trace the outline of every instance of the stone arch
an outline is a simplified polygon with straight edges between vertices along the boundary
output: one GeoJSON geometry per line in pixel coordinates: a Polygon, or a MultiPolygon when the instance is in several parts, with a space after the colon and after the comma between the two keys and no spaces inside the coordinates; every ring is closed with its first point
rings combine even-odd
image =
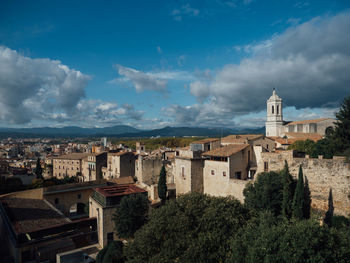
{"type": "Polygon", "coordinates": [[[75,202],[77,203],[73,203],[69,208],[69,217],[80,217],[85,216],[87,215],[86,210],[87,205],[85,203],[79,202],[75,202]]]}

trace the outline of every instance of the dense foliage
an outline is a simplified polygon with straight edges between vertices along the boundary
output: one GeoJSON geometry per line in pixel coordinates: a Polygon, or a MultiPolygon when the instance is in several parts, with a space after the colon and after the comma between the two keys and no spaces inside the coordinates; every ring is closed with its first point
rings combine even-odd
{"type": "Polygon", "coordinates": [[[293,199],[292,210],[292,216],[297,219],[302,219],[303,217],[304,197],[304,182],[302,170],[301,165],[299,167],[298,179],[294,195],[293,199]]]}
{"type": "Polygon", "coordinates": [[[149,208],[148,199],[144,194],[132,194],[134,195],[124,196],[121,200],[119,205],[116,209],[113,219],[115,224],[115,228],[119,237],[124,239],[133,238],[134,234],[146,221],[149,208]]]}
{"type": "Polygon", "coordinates": [[[258,219],[253,219],[243,228],[238,232],[237,236],[232,239],[230,244],[231,246],[230,254],[225,262],[228,263],[245,263],[274,262],[283,263],[314,262],[323,263],[349,262],[350,258],[350,252],[349,248],[350,234],[349,227],[339,230],[326,227],[320,226],[318,222],[310,220],[287,221],[283,220],[279,221],[270,213],[262,213],[258,219]]]}
{"type": "Polygon", "coordinates": [[[166,171],[164,165],[163,165],[160,172],[158,183],[158,195],[164,205],[167,196],[167,192],[166,177],[166,171]]]}
{"type": "Polygon", "coordinates": [[[120,241],[113,241],[101,250],[99,252],[97,255],[96,259],[96,263],[124,263],[123,248],[123,243],[120,241]]]}
{"type": "Polygon", "coordinates": [[[283,186],[282,205],[282,212],[283,216],[287,218],[291,218],[292,214],[292,202],[295,189],[295,184],[294,180],[289,172],[289,169],[287,161],[285,161],[284,169],[281,172],[281,174],[283,182],[283,186]]]}
{"type": "Polygon", "coordinates": [[[280,215],[282,210],[283,192],[283,178],[280,173],[272,172],[267,173],[263,173],[258,175],[257,179],[254,184],[250,184],[244,189],[243,193],[245,197],[245,204],[249,207],[258,211],[268,210],[272,212],[276,215],[280,215]]]}
{"type": "Polygon", "coordinates": [[[36,176],[37,179],[41,179],[43,178],[42,173],[43,171],[41,165],[40,158],[38,158],[36,164],[35,172],[36,176]]]}
{"type": "Polygon", "coordinates": [[[136,232],[134,242],[130,243],[126,248],[126,252],[127,262],[205,262],[223,262],[229,252],[229,248],[228,244],[229,238],[235,235],[239,228],[245,225],[248,220],[251,216],[249,210],[238,201],[233,198],[227,197],[211,197],[203,194],[191,193],[182,196],[175,200],[170,200],[167,204],[152,212],[149,222],[136,232]]]}

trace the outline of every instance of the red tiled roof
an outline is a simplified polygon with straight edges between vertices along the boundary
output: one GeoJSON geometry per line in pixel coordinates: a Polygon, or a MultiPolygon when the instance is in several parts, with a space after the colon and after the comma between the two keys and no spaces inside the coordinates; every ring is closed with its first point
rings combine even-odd
{"type": "Polygon", "coordinates": [[[190,144],[202,144],[210,142],[218,141],[220,139],[216,138],[208,138],[200,140],[196,141],[194,141],[190,144]]]}
{"type": "Polygon", "coordinates": [[[126,185],[117,185],[104,187],[96,188],[95,190],[100,193],[106,197],[117,196],[129,195],[130,194],[143,193],[148,192],[134,185],[128,184],[124,184],[126,185]]]}
{"type": "Polygon", "coordinates": [[[250,146],[249,144],[231,144],[233,145],[229,145],[219,148],[203,153],[203,156],[209,156],[224,157],[228,157],[233,155],[250,146]]]}
{"type": "Polygon", "coordinates": [[[326,118],[321,118],[319,119],[308,120],[294,121],[289,123],[285,126],[300,124],[305,124],[316,123],[321,122],[327,120],[332,120],[334,119],[326,118]]]}

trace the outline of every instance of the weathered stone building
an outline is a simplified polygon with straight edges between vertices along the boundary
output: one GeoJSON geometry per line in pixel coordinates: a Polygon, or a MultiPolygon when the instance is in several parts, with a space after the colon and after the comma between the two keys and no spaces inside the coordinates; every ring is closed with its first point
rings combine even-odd
{"type": "Polygon", "coordinates": [[[100,153],[91,153],[86,157],[83,159],[82,166],[83,171],[82,172],[83,177],[83,181],[92,181],[103,178],[102,171],[102,167],[106,167],[107,165],[107,152],[104,152],[100,153]]]}
{"type": "Polygon", "coordinates": [[[335,157],[332,159],[323,159],[321,155],[319,158],[310,158],[307,156],[298,155],[292,151],[280,151],[275,153],[266,152],[262,153],[260,161],[258,165],[258,173],[266,171],[278,171],[283,169],[285,159],[289,166],[290,171],[294,178],[297,178],[299,167],[300,164],[303,169],[303,175],[308,178],[311,194],[312,202],[312,206],[317,209],[323,210],[327,210],[328,206],[328,198],[330,189],[332,189],[335,213],[347,216],[350,214],[350,163],[345,160],[345,157],[335,157]]]}
{"type": "Polygon", "coordinates": [[[73,154],[61,155],[57,157],[53,157],[53,176],[57,178],[63,178],[67,176],[69,177],[76,176],[82,176],[82,165],[83,159],[89,155],[88,153],[71,153],[73,154]]]}
{"type": "Polygon", "coordinates": [[[103,178],[107,179],[111,179],[123,177],[132,176],[132,178],[135,174],[135,163],[136,157],[134,153],[132,152],[128,152],[124,151],[122,152],[108,152],[107,157],[107,167],[106,167],[102,169],[103,177],[103,178]]]}

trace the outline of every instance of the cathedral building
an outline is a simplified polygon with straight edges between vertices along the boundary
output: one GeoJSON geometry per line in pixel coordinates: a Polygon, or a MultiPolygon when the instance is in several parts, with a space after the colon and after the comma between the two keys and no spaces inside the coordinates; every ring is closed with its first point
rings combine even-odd
{"type": "Polygon", "coordinates": [[[295,121],[289,122],[283,121],[282,103],[282,99],[277,95],[274,88],[272,95],[267,101],[267,109],[266,132],[266,136],[273,137],[275,136],[279,137],[283,137],[285,136],[290,137],[299,133],[310,134],[317,134],[323,136],[326,134],[326,130],[334,126],[335,120],[330,118],[325,118],[310,120],[295,121]]]}

